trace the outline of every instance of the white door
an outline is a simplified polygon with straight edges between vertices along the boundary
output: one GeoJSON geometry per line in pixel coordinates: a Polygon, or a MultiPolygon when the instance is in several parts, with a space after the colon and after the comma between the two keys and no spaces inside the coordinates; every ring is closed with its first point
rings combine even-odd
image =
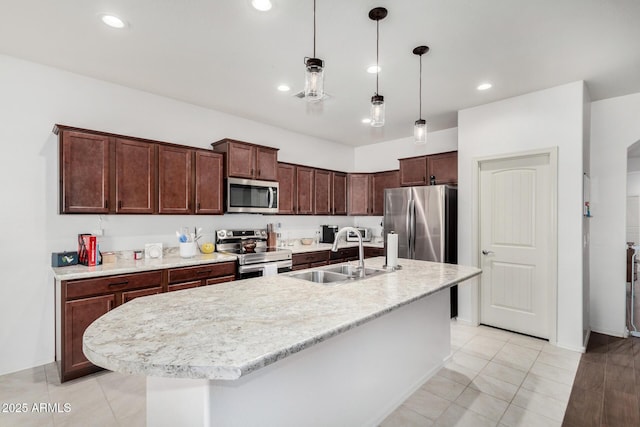
{"type": "Polygon", "coordinates": [[[480,292],[480,323],[548,339],[550,332],[550,310],[555,310],[555,306],[550,306],[550,297],[555,282],[552,266],[556,233],[553,229],[555,222],[554,204],[552,199],[556,192],[551,186],[556,185],[551,173],[550,152],[519,157],[483,161],[480,166],[480,256],[482,270],[480,292]]]}

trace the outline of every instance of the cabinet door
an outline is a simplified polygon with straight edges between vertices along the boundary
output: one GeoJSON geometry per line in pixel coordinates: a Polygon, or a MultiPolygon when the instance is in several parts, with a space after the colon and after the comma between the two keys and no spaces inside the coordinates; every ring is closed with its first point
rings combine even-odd
{"type": "Polygon", "coordinates": [[[198,287],[202,285],[202,280],[198,280],[196,281],[183,282],[181,283],[169,284],[167,290],[169,292],[198,287]]]}
{"type": "Polygon", "coordinates": [[[235,280],[235,275],[227,275],[229,276],[225,276],[219,277],[206,279],[204,282],[204,286],[206,286],[218,284],[233,281],[235,280]]]}
{"type": "Polygon", "coordinates": [[[228,169],[227,174],[231,177],[246,178],[250,179],[254,177],[255,163],[255,146],[232,142],[229,141],[227,155],[228,155],[227,164],[228,169]]]}
{"type": "Polygon", "coordinates": [[[348,174],[348,211],[349,215],[369,215],[371,210],[370,205],[370,194],[369,181],[370,177],[369,174],[348,174]]]}
{"type": "Polygon", "coordinates": [[[90,134],[81,132],[63,131],[61,136],[60,163],[61,184],[60,189],[60,213],[108,213],[110,208],[110,138],[106,136],[90,134]]]}
{"type": "Polygon", "coordinates": [[[192,179],[192,169],[191,167],[193,151],[185,148],[162,145],[158,147],[159,171],[159,213],[164,214],[190,214],[193,210],[191,205],[192,179]]]}
{"type": "Polygon", "coordinates": [[[305,167],[298,166],[296,169],[296,214],[313,214],[313,197],[314,191],[313,187],[314,169],[305,167]]]}
{"type": "Polygon", "coordinates": [[[313,213],[316,215],[329,215],[331,212],[331,172],[320,170],[314,170],[314,202],[313,204],[314,208],[313,213]]]}
{"type": "Polygon", "coordinates": [[[336,172],[332,172],[332,213],[335,215],[347,215],[347,174],[343,173],[336,172]]]}
{"type": "Polygon", "coordinates": [[[64,307],[64,325],[63,329],[64,333],[63,354],[63,381],[67,375],[73,376],[74,371],[85,371],[90,370],[94,367],[87,359],[82,350],[82,339],[84,332],[89,325],[98,318],[113,308],[115,304],[115,296],[112,294],[65,302],[64,307]]]}
{"type": "Polygon", "coordinates": [[[400,166],[400,186],[408,186],[427,185],[428,181],[426,160],[426,156],[420,156],[422,157],[417,157],[399,160],[400,166]]]}
{"type": "Polygon", "coordinates": [[[278,175],[277,179],[279,184],[279,205],[278,214],[295,214],[295,184],[295,172],[296,168],[294,165],[282,163],[278,163],[278,175]]]}
{"type": "Polygon", "coordinates": [[[151,214],[156,210],[155,163],[155,144],[116,138],[115,143],[115,164],[116,186],[115,190],[116,200],[116,212],[124,214],[151,214]]]}
{"type": "Polygon", "coordinates": [[[162,292],[162,287],[159,286],[157,287],[122,292],[122,302],[123,304],[132,300],[139,297],[158,294],[162,292]]]}
{"type": "Polygon", "coordinates": [[[196,151],[195,154],[195,214],[223,214],[223,156],[217,153],[210,152],[196,151]]]}
{"type": "Polygon", "coordinates": [[[384,190],[388,188],[395,188],[400,187],[399,175],[399,171],[389,171],[387,172],[382,172],[376,173],[371,176],[372,200],[372,214],[380,216],[383,215],[384,207],[384,190]]]}
{"type": "Polygon", "coordinates": [[[256,165],[255,178],[262,180],[277,180],[278,176],[277,163],[277,150],[263,147],[256,147],[256,165]]]}
{"type": "Polygon", "coordinates": [[[457,184],[458,172],[458,161],[457,152],[449,152],[427,156],[427,174],[429,177],[434,176],[436,184],[457,184]]]}

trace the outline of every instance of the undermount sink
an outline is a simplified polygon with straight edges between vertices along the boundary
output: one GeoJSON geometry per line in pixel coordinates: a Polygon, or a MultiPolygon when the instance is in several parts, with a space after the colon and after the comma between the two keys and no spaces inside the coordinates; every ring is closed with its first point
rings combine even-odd
{"type": "Polygon", "coordinates": [[[362,277],[357,267],[350,265],[340,265],[316,270],[306,271],[286,274],[291,277],[316,283],[329,284],[335,284],[346,281],[354,281],[363,279],[378,275],[387,272],[383,270],[365,267],[365,275],[362,277]]]}

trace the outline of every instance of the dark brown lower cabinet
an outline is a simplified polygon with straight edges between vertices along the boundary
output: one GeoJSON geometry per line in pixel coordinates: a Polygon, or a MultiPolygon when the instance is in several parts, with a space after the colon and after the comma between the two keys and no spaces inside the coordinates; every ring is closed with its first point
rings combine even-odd
{"type": "Polygon", "coordinates": [[[293,253],[292,260],[293,265],[292,270],[299,270],[320,267],[331,264],[340,263],[349,261],[358,260],[358,247],[349,247],[347,248],[342,248],[335,252],[328,250],[309,252],[294,254],[293,253]]]}
{"type": "Polygon", "coordinates": [[[364,254],[365,258],[376,257],[381,256],[385,256],[385,252],[384,248],[372,247],[365,247],[364,250],[364,254]]]}
{"type": "Polygon", "coordinates": [[[56,300],[60,302],[60,308],[56,310],[56,359],[62,383],[103,369],[92,364],[85,356],[82,349],[82,337],[87,327],[94,321],[112,309],[135,298],[199,286],[210,285],[235,280],[236,262],[223,262],[192,267],[158,270],[136,273],[66,281],[62,281],[56,288],[56,300]]]}
{"type": "Polygon", "coordinates": [[[64,356],[62,360],[61,373],[61,382],[94,372],[100,369],[96,367],[88,361],[83,352],[82,347],[82,337],[84,332],[89,325],[98,318],[112,309],[115,305],[115,296],[113,294],[86,298],[65,302],[63,307],[64,311],[64,335],[62,352],[64,356]]]}

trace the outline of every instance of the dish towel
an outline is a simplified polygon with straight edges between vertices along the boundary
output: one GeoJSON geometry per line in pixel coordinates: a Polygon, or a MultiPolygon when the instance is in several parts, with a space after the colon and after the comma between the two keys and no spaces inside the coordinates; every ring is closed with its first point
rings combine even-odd
{"type": "Polygon", "coordinates": [[[278,274],[278,268],[277,264],[268,264],[264,266],[263,272],[263,276],[274,276],[278,274]]]}

